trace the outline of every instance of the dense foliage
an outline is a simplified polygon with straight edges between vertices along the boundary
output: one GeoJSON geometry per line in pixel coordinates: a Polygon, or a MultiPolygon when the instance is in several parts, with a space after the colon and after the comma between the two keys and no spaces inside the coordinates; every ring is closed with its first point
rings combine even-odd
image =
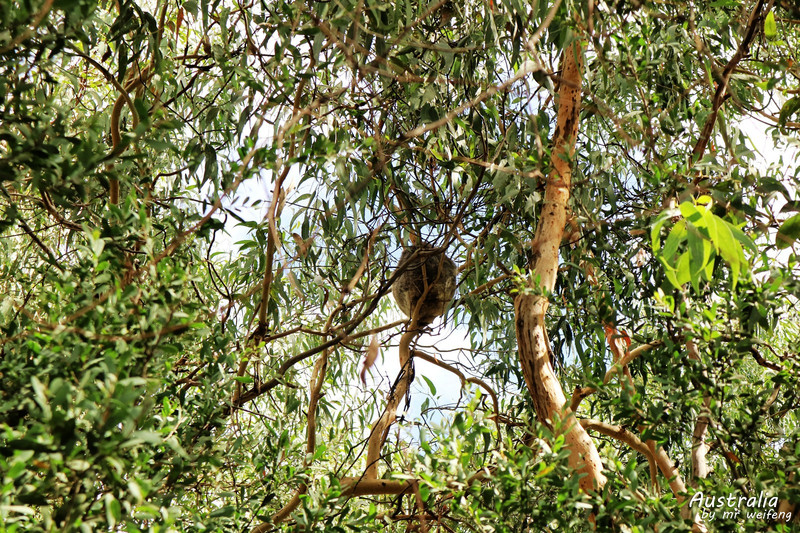
{"type": "Polygon", "coordinates": [[[410,2],[248,0],[7,0],[0,4],[0,519],[3,531],[580,531],[791,531],[792,523],[769,513],[800,505],[799,316],[800,177],[795,159],[800,129],[800,12],[790,0],[555,2],[500,0],[410,2]],[[546,323],[557,377],[599,450],[608,483],[595,493],[580,490],[558,420],[537,420],[517,352],[514,298],[538,289],[529,269],[537,254],[534,237],[554,156],[561,58],[574,42],[584,57],[582,101],[567,224],[546,323]],[[414,241],[444,248],[459,266],[458,292],[445,317],[415,339],[411,366],[396,363],[404,324],[388,294],[400,250],[414,241]],[[352,488],[368,466],[366,445],[397,381],[414,366],[414,382],[381,449],[379,476],[396,483],[383,491],[352,488]],[[706,508],[689,502],[696,494],[726,502],[706,508]],[[363,359],[375,354],[377,334],[381,357],[361,376],[363,359]],[[659,453],[673,463],[675,477],[654,464],[659,453]]]}

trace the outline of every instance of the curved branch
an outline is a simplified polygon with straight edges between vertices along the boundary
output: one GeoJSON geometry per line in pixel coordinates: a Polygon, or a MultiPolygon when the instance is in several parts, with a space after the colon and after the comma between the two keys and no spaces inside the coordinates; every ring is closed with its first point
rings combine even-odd
{"type": "MultiPolygon", "coordinates": [[[[310,457],[316,449],[316,410],[321,394],[321,390],[324,380],[328,359],[328,350],[324,350],[314,367],[310,383],[310,394],[307,415],[307,437],[306,456],[310,457]]],[[[308,487],[307,483],[302,483],[293,496],[281,509],[272,516],[270,521],[262,523],[251,530],[251,533],[261,533],[265,531],[271,526],[279,523],[288,518],[301,502],[301,496],[307,493],[308,487]]]]}
{"type": "Polygon", "coordinates": [[[449,364],[419,350],[413,350],[412,355],[446,370],[458,376],[461,382],[462,387],[467,383],[472,383],[477,385],[484,389],[492,398],[494,409],[494,415],[491,415],[499,429],[499,402],[496,393],[489,385],[479,378],[471,377],[467,377],[458,369],[449,364]]]}
{"type": "MultiPolygon", "coordinates": [[[[625,369],[627,365],[648,350],[663,344],[661,340],[656,340],[638,347],[633,350],[628,351],[625,355],[608,370],[604,377],[603,384],[607,385],[616,374],[625,369]]],[[[597,392],[597,389],[593,387],[584,387],[582,388],[576,388],[571,398],[570,407],[571,411],[576,411],[582,400],[593,393],[597,392]]]]}
{"type": "Polygon", "coordinates": [[[654,455],[648,446],[635,435],[624,428],[593,419],[580,419],[580,425],[589,431],[596,431],[628,445],[633,449],[646,457],[649,462],[651,479],[654,486],[657,486],[657,465],[654,455]]]}
{"type": "Polygon", "coordinates": [[[378,466],[381,450],[388,434],[389,427],[395,421],[397,408],[402,398],[406,396],[414,377],[412,369],[412,355],[410,349],[410,344],[421,331],[417,328],[417,321],[415,317],[411,322],[409,328],[401,337],[398,349],[401,368],[400,373],[394,385],[390,391],[388,400],[382,415],[374,424],[368,440],[367,455],[367,467],[365,473],[365,479],[377,479],[378,466]]]}
{"type": "MultiPolygon", "coordinates": [[[[112,156],[117,156],[123,151],[120,147],[121,141],[120,122],[122,109],[128,104],[131,112],[133,127],[138,126],[140,118],[132,102],[128,93],[142,85],[152,76],[150,66],[146,66],[141,72],[140,75],[126,83],[124,87],[117,83],[114,85],[122,90],[112,109],[110,120],[110,131],[112,142],[112,156]]],[[[109,203],[116,206],[119,202],[119,180],[115,178],[111,178],[109,182],[109,203]]]]}
{"type": "MultiPolygon", "coordinates": [[[[692,436],[691,463],[691,479],[690,484],[696,487],[698,479],[704,479],[708,476],[709,469],[707,461],[707,454],[709,450],[709,446],[705,443],[705,438],[708,427],[710,423],[709,410],[711,399],[710,395],[707,391],[704,396],[701,412],[696,421],[692,436]]],[[[699,362],[701,361],[699,351],[696,343],[689,337],[686,343],[689,358],[699,362]]],[[[704,376],[707,373],[703,371],[704,376]]]]}
{"type": "Polygon", "coordinates": [[[123,97],[133,116],[137,116],[134,104],[128,93],[112,74],[100,63],[89,56],[80,50],[73,46],[69,48],[77,55],[88,62],[96,68],[111,85],[113,85],[121,97],[123,97]]]}
{"type": "Polygon", "coordinates": [[[49,214],[61,225],[74,231],[82,231],[83,228],[79,225],[66,219],[59,213],[48,194],[44,189],[40,189],[40,195],[42,199],[42,203],[49,214]]]}

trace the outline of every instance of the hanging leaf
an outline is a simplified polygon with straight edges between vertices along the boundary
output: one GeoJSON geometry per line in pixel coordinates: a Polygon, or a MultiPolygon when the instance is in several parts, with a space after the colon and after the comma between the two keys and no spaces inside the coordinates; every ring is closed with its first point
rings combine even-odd
{"type": "Polygon", "coordinates": [[[797,112],[800,108],[800,98],[794,97],[785,102],[781,109],[778,120],[778,123],[781,127],[785,126],[789,118],[797,112]]]}
{"type": "Polygon", "coordinates": [[[371,341],[364,359],[360,377],[363,385],[366,386],[366,374],[374,364],[379,353],[379,343],[377,334],[372,334],[371,341]]]}

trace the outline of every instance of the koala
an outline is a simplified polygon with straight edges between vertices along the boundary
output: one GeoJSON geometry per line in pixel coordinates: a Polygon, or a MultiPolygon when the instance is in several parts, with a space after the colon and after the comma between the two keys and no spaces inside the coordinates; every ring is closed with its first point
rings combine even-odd
{"type": "Polygon", "coordinates": [[[453,298],[455,293],[457,268],[455,263],[441,252],[432,252],[435,248],[428,244],[419,244],[405,249],[401,255],[398,267],[403,266],[410,260],[401,275],[394,281],[392,291],[394,299],[399,307],[410,318],[423,293],[428,289],[424,300],[419,309],[418,322],[420,326],[428,325],[437,317],[442,315],[453,298]],[[409,259],[416,253],[415,257],[409,259]]]}

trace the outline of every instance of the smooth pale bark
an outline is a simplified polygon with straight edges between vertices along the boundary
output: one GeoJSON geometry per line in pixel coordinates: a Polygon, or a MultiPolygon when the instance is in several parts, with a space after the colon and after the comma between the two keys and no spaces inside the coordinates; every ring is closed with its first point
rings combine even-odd
{"type": "Polygon", "coordinates": [[[652,441],[648,441],[648,445],[651,446],[658,466],[662,473],[668,480],[669,485],[678,502],[682,505],[681,510],[681,516],[686,519],[691,518],[693,522],[692,533],[707,533],[708,530],[700,516],[686,503],[686,499],[684,495],[686,492],[686,487],[678,470],[665,451],[661,446],[657,446],[652,441]]]}
{"type": "Polygon", "coordinates": [[[417,480],[392,480],[363,478],[347,477],[341,479],[342,492],[342,496],[388,495],[394,495],[401,494],[413,491],[418,482],[417,480]]]}
{"type": "Polygon", "coordinates": [[[550,425],[556,419],[563,421],[560,427],[570,451],[569,463],[578,474],[583,474],[579,484],[584,491],[593,491],[602,487],[606,482],[599,454],[590,436],[577,421],[567,402],[563,389],[555,375],[549,356],[550,348],[545,325],[545,315],[549,302],[545,295],[554,289],[558,268],[558,254],[567,218],[571,184],[571,170],[578,127],[581,102],[581,72],[583,67],[582,46],[575,41],[564,52],[558,102],[557,126],[552,145],[552,171],[548,177],[542,210],[532,246],[532,294],[521,293],[515,300],[515,324],[521,366],[538,419],[550,425]]]}
{"type": "Polygon", "coordinates": [[[580,424],[587,430],[593,430],[625,443],[646,457],[650,467],[651,480],[655,489],[657,489],[657,479],[658,469],[654,455],[651,449],[635,435],[621,426],[617,426],[600,421],[591,419],[581,419],[580,424]]]}

